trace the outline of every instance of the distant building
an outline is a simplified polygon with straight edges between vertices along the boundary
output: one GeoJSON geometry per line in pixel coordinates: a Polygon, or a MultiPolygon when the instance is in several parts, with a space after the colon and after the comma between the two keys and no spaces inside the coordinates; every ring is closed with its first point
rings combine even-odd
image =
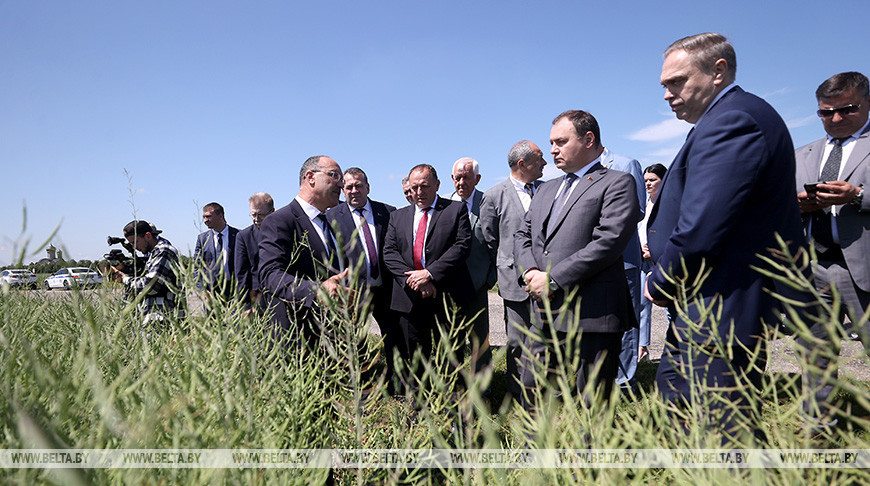
{"type": "Polygon", "coordinates": [[[62,251],[50,244],[46,249],[47,257],[39,260],[33,264],[38,265],[50,263],[53,263],[59,260],[62,260],[62,251]]]}

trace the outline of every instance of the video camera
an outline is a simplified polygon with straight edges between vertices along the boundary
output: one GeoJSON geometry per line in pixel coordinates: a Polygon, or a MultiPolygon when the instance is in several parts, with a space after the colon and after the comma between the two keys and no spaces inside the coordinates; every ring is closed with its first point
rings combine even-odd
{"type": "Polygon", "coordinates": [[[104,257],[111,266],[130,276],[140,276],[144,271],[147,261],[146,257],[137,256],[134,248],[126,238],[107,236],[107,244],[110,246],[120,244],[126,249],[129,255],[124,253],[121,249],[111,249],[109,253],[105,254],[104,257]]]}

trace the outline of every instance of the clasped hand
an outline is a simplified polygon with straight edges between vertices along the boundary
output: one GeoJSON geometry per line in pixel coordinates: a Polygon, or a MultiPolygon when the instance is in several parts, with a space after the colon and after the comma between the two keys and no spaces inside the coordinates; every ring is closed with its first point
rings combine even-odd
{"type": "Polygon", "coordinates": [[[420,292],[423,298],[432,298],[437,295],[437,291],[432,280],[431,274],[425,269],[415,270],[405,272],[406,277],[407,275],[406,283],[412,290],[420,292]]]}

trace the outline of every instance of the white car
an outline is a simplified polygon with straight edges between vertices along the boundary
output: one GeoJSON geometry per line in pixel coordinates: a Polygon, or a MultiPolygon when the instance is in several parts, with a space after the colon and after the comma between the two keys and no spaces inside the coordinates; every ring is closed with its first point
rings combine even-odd
{"type": "Polygon", "coordinates": [[[37,287],[37,279],[34,273],[25,269],[9,269],[0,272],[0,281],[12,287],[18,287],[36,289],[37,287]]]}
{"type": "Polygon", "coordinates": [[[90,269],[82,267],[68,267],[59,270],[54,274],[46,278],[44,284],[45,290],[50,290],[54,288],[62,288],[68,290],[75,287],[82,288],[90,286],[95,287],[102,284],[102,277],[96,272],[90,269]]]}

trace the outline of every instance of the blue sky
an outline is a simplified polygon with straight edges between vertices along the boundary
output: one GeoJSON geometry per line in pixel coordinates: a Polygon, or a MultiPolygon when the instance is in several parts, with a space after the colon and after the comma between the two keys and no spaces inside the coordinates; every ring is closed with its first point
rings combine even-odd
{"type": "MultiPolygon", "coordinates": [[[[607,148],[639,159],[642,165],[670,163],[690,126],[674,119],[664,100],[659,78],[662,52],[674,39],[713,30],[728,36],[738,52],[738,84],[772,103],[789,125],[796,147],[823,136],[815,111],[814,90],[827,76],[850,69],[868,73],[866,18],[870,17],[870,1],[746,1],[594,2],[500,1],[496,2],[178,1],[0,1],[0,205],[0,265],[11,263],[13,248],[30,238],[31,251],[61,225],[52,242],[73,259],[97,259],[108,250],[104,237],[117,234],[134,215],[154,222],[182,253],[191,252],[201,225],[201,206],[215,200],[224,205],[229,223],[241,229],[249,225],[247,197],[256,190],[270,192],[280,208],[298,192],[298,168],[309,155],[329,154],[344,168],[359,166],[368,172],[374,199],[402,206],[400,180],[415,163],[431,163],[441,172],[442,192],[449,192],[451,162],[466,155],[481,163],[481,190],[507,177],[507,152],[517,140],[530,139],[547,151],[551,118],[567,109],[585,109],[597,116],[607,148]],[[26,231],[21,235],[23,205],[27,210],[26,231]]],[[[558,173],[550,162],[545,177],[558,173]]]]}

